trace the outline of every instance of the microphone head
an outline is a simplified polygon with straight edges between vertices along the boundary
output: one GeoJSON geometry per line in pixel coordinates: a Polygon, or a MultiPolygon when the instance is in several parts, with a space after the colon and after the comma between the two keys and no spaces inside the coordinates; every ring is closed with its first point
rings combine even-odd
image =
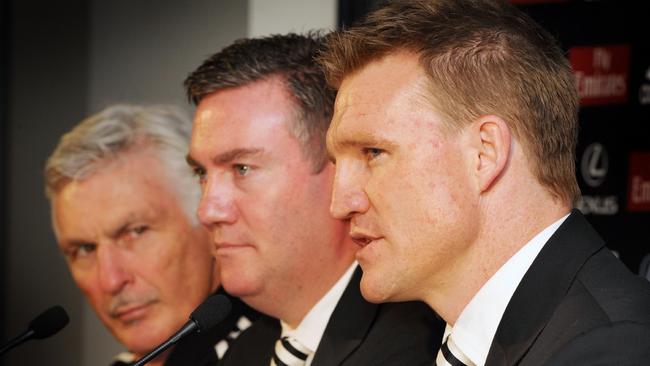
{"type": "Polygon", "coordinates": [[[231,302],[227,297],[221,294],[214,294],[210,296],[193,311],[190,316],[190,319],[194,321],[198,327],[199,332],[206,330],[213,327],[226,318],[231,309],[231,302]]]}
{"type": "Polygon", "coordinates": [[[48,309],[39,315],[30,322],[28,328],[34,332],[32,338],[39,339],[46,338],[55,334],[67,325],[69,321],[69,318],[65,310],[61,306],[57,305],[48,309]]]}

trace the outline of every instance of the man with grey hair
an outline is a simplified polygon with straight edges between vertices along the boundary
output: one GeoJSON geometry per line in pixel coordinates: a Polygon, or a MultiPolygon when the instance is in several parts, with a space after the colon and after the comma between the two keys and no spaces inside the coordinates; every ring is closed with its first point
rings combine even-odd
{"type": "MultiPolygon", "coordinates": [[[[129,105],[114,105],[83,121],[62,137],[45,166],[46,193],[51,203],[52,220],[55,233],[74,280],[83,292],[101,320],[112,333],[129,351],[114,364],[130,362],[144,355],[171,335],[186,322],[191,311],[219,287],[220,282],[209,234],[198,222],[194,214],[200,197],[200,192],[185,162],[191,129],[191,121],[179,110],[169,106],[144,107],[129,105]]],[[[233,309],[229,317],[213,330],[192,336],[152,361],[149,365],[214,365],[227,349],[229,337],[237,336],[232,331],[250,324],[247,316],[253,316],[240,301],[233,298],[233,309]]]]}

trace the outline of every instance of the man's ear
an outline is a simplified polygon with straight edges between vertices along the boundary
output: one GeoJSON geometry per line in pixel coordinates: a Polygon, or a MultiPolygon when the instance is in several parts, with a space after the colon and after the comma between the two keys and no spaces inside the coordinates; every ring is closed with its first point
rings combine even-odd
{"type": "Polygon", "coordinates": [[[476,170],[479,188],[482,192],[487,191],[504,172],[508,163],[510,154],[512,137],[510,128],[502,118],[494,115],[488,115],[478,118],[472,125],[472,129],[475,134],[473,140],[476,145],[478,156],[478,163],[476,170]]]}

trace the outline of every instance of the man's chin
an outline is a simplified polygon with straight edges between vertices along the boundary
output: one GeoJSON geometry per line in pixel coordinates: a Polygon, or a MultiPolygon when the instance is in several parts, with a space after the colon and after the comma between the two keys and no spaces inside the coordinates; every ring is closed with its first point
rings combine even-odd
{"type": "Polygon", "coordinates": [[[118,330],[113,333],[116,339],[128,349],[129,351],[141,356],[147,353],[171,336],[177,330],[172,328],[161,329],[157,323],[142,319],[128,322],[129,324],[125,323],[121,323],[118,330]]]}
{"type": "Polygon", "coordinates": [[[386,283],[380,279],[376,279],[369,276],[369,273],[365,272],[364,271],[360,285],[361,295],[362,293],[363,298],[372,303],[377,303],[392,302],[396,300],[392,299],[393,295],[391,289],[387,288],[386,283]]]}
{"type": "Polygon", "coordinates": [[[252,278],[250,278],[245,274],[234,271],[232,272],[228,272],[222,271],[221,284],[226,292],[233,296],[243,298],[254,296],[260,292],[261,287],[259,283],[252,278]]]}
{"type": "Polygon", "coordinates": [[[139,357],[143,356],[165,341],[170,336],[159,338],[161,337],[151,337],[144,335],[133,334],[128,336],[128,338],[121,342],[129,351],[133,353],[139,357]]]}

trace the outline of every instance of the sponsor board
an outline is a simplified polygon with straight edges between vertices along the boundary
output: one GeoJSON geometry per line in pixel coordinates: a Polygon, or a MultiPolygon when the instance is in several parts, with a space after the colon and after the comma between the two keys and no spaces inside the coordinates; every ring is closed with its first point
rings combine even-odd
{"type": "Polygon", "coordinates": [[[582,46],[572,47],[569,51],[569,58],[574,71],[576,85],[582,106],[598,105],[621,104],[627,102],[628,94],[630,59],[630,45],[591,46],[582,46]]]}
{"type": "Polygon", "coordinates": [[[650,66],[649,66],[645,73],[645,77],[639,88],[638,96],[640,105],[650,105],[650,66]]]}
{"type": "Polygon", "coordinates": [[[582,155],[580,167],[583,180],[587,185],[593,188],[599,187],[605,180],[607,176],[609,165],[609,158],[606,148],[600,143],[596,142],[587,146],[582,155]]]}
{"type": "MultiPolygon", "coordinates": [[[[597,188],[603,185],[607,177],[609,169],[609,155],[604,145],[599,142],[593,142],[584,149],[580,161],[580,172],[583,182],[590,188],[597,188]]],[[[583,194],[575,205],[584,215],[616,215],[619,211],[619,200],[617,195],[593,195],[583,194]]]]}
{"type": "Polygon", "coordinates": [[[600,196],[590,195],[582,195],[576,204],[576,208],[581,211],[585,215],[616,215],[619,211],[619,206],[618,197],[615,195],[600,196]]]}
{"type": "Polygon", "coordinates": [[[650,151],[644,152],[634,152],[630,153],[629,162],[628,195],[627,206],[627,210],[633,212],[646,211],[650,211],[650,151]]]}

